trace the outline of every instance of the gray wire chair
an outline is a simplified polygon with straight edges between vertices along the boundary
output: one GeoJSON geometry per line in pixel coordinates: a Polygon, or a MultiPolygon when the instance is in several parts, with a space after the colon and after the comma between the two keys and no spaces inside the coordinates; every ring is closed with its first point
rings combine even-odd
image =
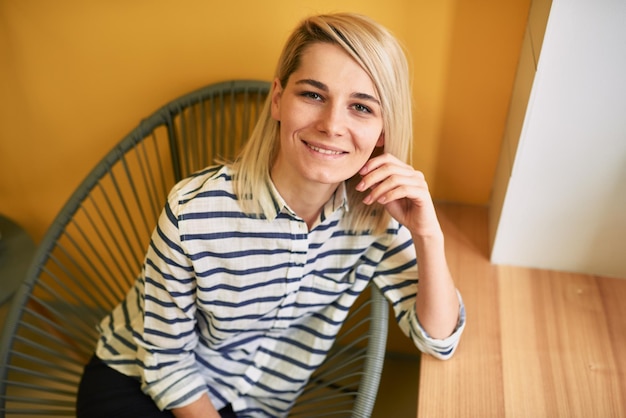
{"type": "MultiPolygon", "coordinates": [[[[212,163],[216,157],[233,158],[249,134],[262,108],[269,89],[268,82],[240,80],[214,84],[188,94],[166,105],[144,120],[106,155],[78,187],[53,222],[37,250],[27,276],[14,296],[3,332],[0,349],[0,417],[52,416],[75,416],[75,396],[83,366],[92,355],[98,335],[95,326],[125,295],[141,266],[151,233],[171,187],[180,179],[212,163]]],[[[383,364],[387,330],[388,305],[376,287],[371,285],[354,306],[327,360],[314,374],[292,411],[294,417],[317,417],[328,416],[369,417],[374,405],[383,364]]]]}

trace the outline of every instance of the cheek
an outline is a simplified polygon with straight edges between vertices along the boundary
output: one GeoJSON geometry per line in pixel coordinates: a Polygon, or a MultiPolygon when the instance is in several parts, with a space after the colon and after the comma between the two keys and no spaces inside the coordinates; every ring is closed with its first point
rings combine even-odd
{"type": "Polygon", "coordinates": [[[370,127],[364,127],[358,131],[357,135],[359,139],[358,140],[358,146],[363,152],[371,153],[378,144],[380,140],[382,132],[382,127],[376,126],[370,127]]]}
{"type": "Polygon", "coordinates": [[[296,128],[290,115],[282,115],[283,117],[281,118],[279,126],[281,137],[285,139],[292,136],[293,132],[296,128]]]}
{"type": "Polygon", "coordinates": [[[295,105],[289,108],[289,112],[286,112],[281,115],[281,133],[289,137],[291,137],[297,133],[304,130],[314,129],[316,117],[314,110],[300,107],[295,105]]]}

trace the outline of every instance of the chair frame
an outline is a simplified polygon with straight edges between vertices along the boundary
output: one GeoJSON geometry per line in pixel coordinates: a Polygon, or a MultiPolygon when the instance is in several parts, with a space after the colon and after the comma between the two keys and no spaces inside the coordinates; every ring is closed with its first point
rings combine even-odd
{"type": "MultiPolygon", "coordinates": [[[[247,80],[235,80],[210,85],[187,94],[163,106],[143,121],[116,145],[93,169],[81,183],[55,218],[37,249],[27,274],[13,297],[0,342],[0,417],[27,416],[73,416],[72,408],[64,401],[39,399],[32,394],[25,397],[13,396],[10,392],[17,387],[30,391],[44,393],[46,385],[40,386],[13,378],[13,374],[35,376],[45,380],[45,376],[38,376],[37,353],[52,350],[22,336],[23,332],[64,332],[63,311],[50,317],[32,308],[32,304],[41,304],[34,292],[55,249],[79,210],[105,177],[111,177],[113,168],[157,129],[168,128],[171,167],[176,181],[180,180],[205,165],[210,165],[205,161],[190,161],[197,157],[188,147],[207,146],[206,141],[216,141],[215,123],[209,138],[194,138],[192,123],[176,123],[176,117],[189,108],[214,95],[226,95],[268,94],[270,85],[267,81],[247,80]],[[49,330],[37,330],[35,325],[29,323],[32,317],[49,326],[49,330]],[[188,144],[192,138],[196,145],[188,144]],[[25,407],[30,404],[43,406],[25,407]],[[13,407],[15,403],[22,406],[13,407]]],[[[369,295],[363,296],[352,310],[350,316],[357,324],[351,331],[341,332],[337,343],[322,366],[315,373],[295,407],[294,417],[325,416],[315,399],[321,387],[332,391],[343,384],[343,377],[337,378],[334,364],[344,362],[346,353],[359,358],[359,363],[349,373],[358,379],[358,388],[340,389],[349,394],[348,404],[343,412],[327,411],[328,416],[370,417],[373,408],[383,367],[388,323],[388,304],[376,286],[371,285],[369,295]]],[[[85,344],[96,342],[71,329],[70,339],[85,339],[85,344]]],[[[70,371],[65,383],[70,388],[77,383],[75,371],[70,371]]],[[[57,394],[61,398],[72,399],[75,394],[71,389],[63,389],[57,394]]],[[[59,359],[59,364],[85,360],[85,352],[75,358],[59,359]]],[[[250,133],[245,129],[238,134],[241,138],[227,137],[225,142],[246,139],[250,133]]],[[[155,211],[161,209],[165,200],[152,203],[155,211]]],[[[165,193],[174,184],[162,185],[165,193]]],[[[56,310],[54,306],[47,306],[45,311],[56,310]]],[[[228,112],[222,112],[220,118],[225,118],[228,112]]],[[[126,189],[136,186],[125,184],[126,189]]],[[[69,344],[67,350],[74,350],[69,344]]],[[[67,284],[59,283],[62,288],[67,284]]]]}

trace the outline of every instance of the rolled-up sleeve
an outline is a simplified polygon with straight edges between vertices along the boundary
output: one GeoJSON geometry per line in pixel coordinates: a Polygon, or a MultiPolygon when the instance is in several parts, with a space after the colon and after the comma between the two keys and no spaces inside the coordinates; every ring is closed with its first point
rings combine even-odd
{"type": "Polygon", "coordinates": [[[409,337],[420,351],[426,353],[443,360],[450,358],[454,353],[458,345],[465,326],[465,309],[461,294],[457,291],[459,302],[459,311],[457,324],[452,334],[444,339],[435,339],[429,336],[418,321],[416,310],[416,298],[419,287],[418,269],[414,246],[409,231],[403,227],[399,227],[398,232],[392,241],[378,267],[374,281],[391,304],[398,324],[403,333],[409,337]]]}
{"type": "Polygon", "coordinates": [[[406,321],[400,321],[400,326],[406,334],[408,329],[408,334],[419,349],[423,352],[442,360],[449,359],[454,353],[458,345],[465,326],[465,310],[462,298],[457,289],[457,293],[459,300],[459,315],[456,327],[451,335],[444,339],[435,339],[429,336],[420,324],[415,312],[415,304],[413,304],[413,308],[406,311],[406,321]]]}

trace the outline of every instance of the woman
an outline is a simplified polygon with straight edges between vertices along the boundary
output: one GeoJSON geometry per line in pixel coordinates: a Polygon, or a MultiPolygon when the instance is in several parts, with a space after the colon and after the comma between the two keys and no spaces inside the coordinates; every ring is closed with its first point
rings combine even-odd
{"type": "Polygon", "coordinates": [[[309,17],[296,28],[285,45],[263,115],[241,155],[233,164],[210,167],[183,181],[173,189],[153,235],[142,273],[126,298],[100,325],[101,335],[94,358],[85,370],[78,398],[78,416],[272,417],[286,415],[313,371],[322,362],[353,302],[372,279],[392,304],[400,326],[422,351],[447,359],[455,350],[464,326],[464,310],[447,267],[442,234],[424,176],[407,164],[412,132],[407,62],[396,40],[382,26],[360,15],[335,14],[309,17]]]}

